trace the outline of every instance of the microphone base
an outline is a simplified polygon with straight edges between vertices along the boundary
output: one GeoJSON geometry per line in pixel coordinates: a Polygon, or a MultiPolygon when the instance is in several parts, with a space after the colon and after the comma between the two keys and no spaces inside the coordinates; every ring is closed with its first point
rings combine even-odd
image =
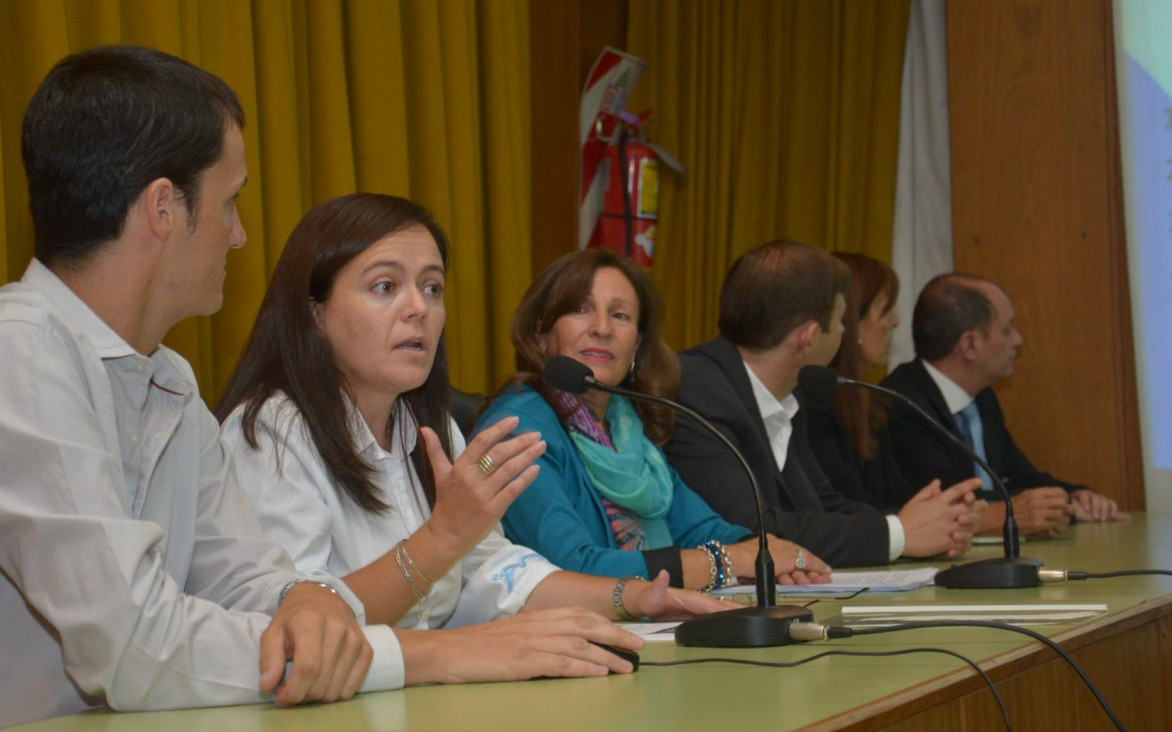
{"type": "Polygon", "coordinates": [[[772,607],[752,607],[715,613],[691,619],[680,624],[675,631],[676,643],[686,646],[724,648],[753,648],[785,645],[793,643],[788,631],[789,625],[794,622],[813,622],[813,614],[809,609],[793,606],[776,606],[772,607]]]}
{"type": "Polygon", "coordinates": [[[1044,564],[1040,561],[1032,558],[1016,557],[1011,559],[1007,558],[998,558],[971,562],[954,566],[937,574],[934,581],[936,586],[953,589],[1003,589],[1035,587],[1040,585],[1039,570],[1044,564]]]}

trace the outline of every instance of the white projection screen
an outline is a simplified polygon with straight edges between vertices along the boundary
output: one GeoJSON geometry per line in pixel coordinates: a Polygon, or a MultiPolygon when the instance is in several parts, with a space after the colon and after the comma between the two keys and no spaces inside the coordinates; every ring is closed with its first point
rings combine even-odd
{"type": "Polygon", "coordinates": [[[1136,353],[1147,506],[1149,511],[1172,511],[1172,3],[1167,0],[1114,0],[1114,12],[1120,131],[1129,269],[1136,353]]]}

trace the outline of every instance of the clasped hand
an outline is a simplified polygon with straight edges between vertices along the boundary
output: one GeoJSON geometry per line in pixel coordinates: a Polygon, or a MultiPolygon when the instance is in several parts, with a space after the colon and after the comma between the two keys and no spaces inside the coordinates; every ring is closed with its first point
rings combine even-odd
{"type": "Polygon", "coordinates": [[[979,525],[980,515],[986,504],[975,499],[975,491],[981,487],[980,478],[972,478],[942,490],[938,479],[934,480],[918,492],[900,511],[897,516],[904,530],[905,542],[903,556],[914,557],[927,557],[944,554],[951,558],[961,555],[971,547],[972,535],[979,525]]]}
{"type": "Polygon", "coordinates": [[[275,702],[279,706],[290,706],[305,702],[331,702],[352,697],[361,686],[373,658],[373,652],[347,603],[338,596],[319,586],[307,583],[293,586],[260,638],[260,691],[264,693],[276,692],[275,702]],[[292,668],[286,677],[285,673],[287,660],[292,660],[292,668]]]}

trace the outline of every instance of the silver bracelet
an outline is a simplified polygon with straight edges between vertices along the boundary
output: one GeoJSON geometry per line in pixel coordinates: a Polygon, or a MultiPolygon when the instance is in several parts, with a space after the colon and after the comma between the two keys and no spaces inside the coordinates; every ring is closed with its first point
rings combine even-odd
{"type": "Polygon", "coordinates": [[[328,583],[320,581],[302,578],[293,580],[284,585],[279,594],[277,606],[279,608],[284,602],[289,591],[295,586],[299,584],[312,584],[324,588],[334,595],[340,597],[338,590],[328,583]]]}
{"type": "Polygon", "coordinates": [[[620,577],[616,582],[612,591],[612,606],[619,620],[623,622],[633,622],[638,620],[628,612],[625,608],[622,601],[623,592],[627,583],[631,580],[641,578],[634,576],[620,577]]]}
{"type": "Polygon", "coordinates": [[[405,544],[406,538],[398,542],[397,550],[400,551],[409,568],[417,574],[426,582],[430,585],[434,585],[435,581],[431,579],[417,567],[411,558],[406,548],[405,544]]]}
{"type": "Polygon", "coordinates": [[[414,579],[403,560],[402,553],[402,541],[395,546],[393,553],[397,564],[401,572],[407,581],[411,590],[416,598],[417,602],[422,602],[426,597],[425,593],[421,592],[414,579]]]}

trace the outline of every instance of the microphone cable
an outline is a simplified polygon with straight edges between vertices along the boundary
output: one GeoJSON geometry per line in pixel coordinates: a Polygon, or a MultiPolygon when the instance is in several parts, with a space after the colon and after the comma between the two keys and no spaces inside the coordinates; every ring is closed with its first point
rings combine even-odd
{"type": "Polygon", "coordinates": [[[788,627],[794,641],[813,640],[825,640],[927,628],[970,627],[1004,630],[1025,635],[1049,647],[1075,671],[1094,696],[1114,725],[1116,729],[1125,732],[1126,728],[1098,689],[1074,658],[1051,639],[1030,629],[1002,622],[973,620],[967,621],[956,620],[952,621],[930,621],[908,622],[873,628],[852,628],[805,622],[794,622],[788,627]]]}
{"type": "Polygon", "coordinates": [[[1159,575],[1172,576],[1172,571],[1156,569],[1130,570],[1096,573],[1081,571],[1071,571],[1051,569],[1039,569],[1039,579],[1044,583],[1054,583],[1072,581],[1130,576],[1159,575]]]}
{"type": "Polygon", "coordinates": [[[710,657],[661,662],[641,661],[640,668],[649,667],[663,667],[715,663],[724,663],[762,667],[783,668],[792,668],[830,656],[877,657],[890,657],[921,653],[937,653],[954,657],[969,665],[983,680],[991,692],[1001,712],[1006,730],[1012,732],[1013,728],[1010,719],[1008,709],[995,684],[985,671],[978,663],[960,653],[942,648],[924,647],[889,651],[856,651],[835,649],[821,652],[799,660],[790,662],[773,662],[745,659],[718,657],[710,657]]]}

